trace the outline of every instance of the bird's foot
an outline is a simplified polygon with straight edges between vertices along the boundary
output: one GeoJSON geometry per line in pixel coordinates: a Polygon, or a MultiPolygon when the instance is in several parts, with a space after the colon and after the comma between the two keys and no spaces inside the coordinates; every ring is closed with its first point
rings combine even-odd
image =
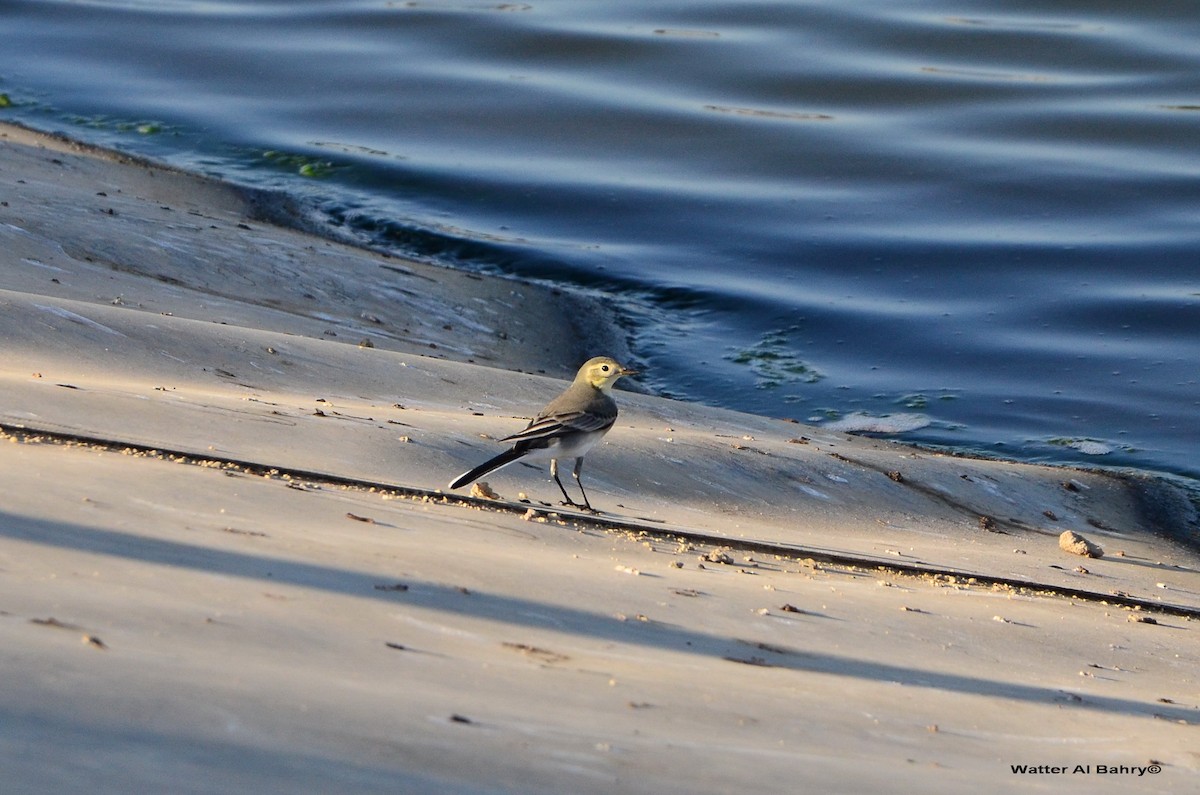
{"type": "Polygon", "coordinates": [[[578,510],[582,512],[589,513],[593,515],[599,515],[601,512],[595,509],[589,504],[580,504],[570,500],[560,502],[560,505],[578,510]]]}

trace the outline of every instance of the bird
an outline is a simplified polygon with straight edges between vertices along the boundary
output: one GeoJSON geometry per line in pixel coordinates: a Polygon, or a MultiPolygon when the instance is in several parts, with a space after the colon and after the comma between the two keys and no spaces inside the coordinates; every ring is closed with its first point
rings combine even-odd
{"type": "Polygon", "coordinates": [[[511,448],[455,478],[449,485],[449,489],[457,489],[503,467],[518,461],[549,461],[550,474],[561,490],[564,498],[562,505],[597,513],[592,507],[581,482],[582,465],[585,454],[602,439],[615,423],[619,409],[611,393],[612,387],[620,377],[635,375],[639,371],[628,369],[607,355],[591,358],[581,366],[569,387],[540,411],[522,431],[499,440],[513,443],[511,448]],[[582,495],[582,505],[571,499],[558,475],[558,460],[574,458],[573,475],[582,495]]]}

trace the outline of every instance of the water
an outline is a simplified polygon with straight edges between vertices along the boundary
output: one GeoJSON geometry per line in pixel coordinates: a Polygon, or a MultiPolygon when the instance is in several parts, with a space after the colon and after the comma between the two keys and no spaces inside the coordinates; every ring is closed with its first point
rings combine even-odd
{"type": "Polygon", "coordinates": [[[1133,467],[1200,479],[1200,45],[1200,14],[1193,2],[820,2],[395,0],[3,0],[0,87],[11,103],[0,116],[306,198],[336,230],[444,264],[553,280],[607,293],[627,314],[647,386],[666,394],[770,415],[898,434],[897,438],[1020,459],[1133,467]]]}

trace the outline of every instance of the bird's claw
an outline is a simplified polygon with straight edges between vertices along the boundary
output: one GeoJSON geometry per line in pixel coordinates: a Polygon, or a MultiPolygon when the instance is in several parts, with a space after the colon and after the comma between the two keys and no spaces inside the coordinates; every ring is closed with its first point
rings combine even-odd
{"type": "Polygon", "coordinates": [[[578,510],[582,512],[589,513],[593,515],[598,515],[602,513],[588,504],[581,504],[568,500],[560,502],[560,505],[578,510]]]}

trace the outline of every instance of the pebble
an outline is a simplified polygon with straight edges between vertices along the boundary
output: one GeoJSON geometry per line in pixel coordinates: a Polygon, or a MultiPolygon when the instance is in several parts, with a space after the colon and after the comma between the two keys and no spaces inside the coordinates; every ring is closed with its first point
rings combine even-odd
{"type": "Polygon", "coordinates": [[[1062,533],[1059,538],[1059,545],[1061,549],[1072,554],[1093,558],[1099,558],[1103,556],[1103,549],[1074,531],[1069,530],[1062,533]]]}

